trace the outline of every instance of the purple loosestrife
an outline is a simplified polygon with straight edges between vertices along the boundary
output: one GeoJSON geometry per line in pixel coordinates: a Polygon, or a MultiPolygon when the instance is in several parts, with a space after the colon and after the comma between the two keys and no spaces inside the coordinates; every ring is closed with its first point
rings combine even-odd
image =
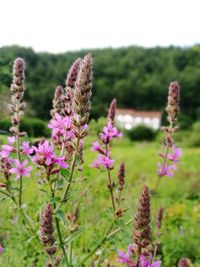
{"type": "Polygon", "coordinates": [[[135,218],[134,227],[133,240],[135,252],[137,256],[137,260],[141,255],[148,255],[151,253],[150,246],[151,229],[150,226],[150,211],[151,213],[150,206],[150,195],[148,187],[145,185],[142,192],[138,202],[137,212],[135,218]]]}
{"type": "Polygon", "coordinates": [[[156,222],[156,226],[157,228],[161,228],[161,226],[163,218],[163,209],[164,208],[160,207],[157,214],[156,222]]]}
{"type": "Polygon", "coordinates": [[[114,182],[112,181],[110,172],[114,167],[114,161],[112,158],[110,151],[110,141],[116,138],[122,137],[122,133],[118,131],[116,127],[114,127],[114,120],[116,105],[116,100],[113,100],[110,105],[109,111],[108,114],[108,120],[107,125],[103,127],[103,132],[99,134],[99,138],[101,142],[101,144],[97,142],[92,143],[92,147],[91,150],[98,152],[97,159],[95,159],[92,165],[95,168],[102,169],[106,169],[108,174],[108,179],[109,183],[108,184],[108,188],[110,192],[112,203],[113,209],[115,212],[115,201],[113,193],[114,182]]]}
{"type": "Polygon", "coordinates": [[[55,240],[54,236],[53,215],[53,209],[51,205],[52,204],[47,204],[42,214],[40,222],[40,229],[41,233],[40,236],[41,244],[43,245],[48,256],[52,257],[56,252],[56,247],[54,246],[55,240]]]}
{"type": "Polygon", "coordinates": [[[50,113],[51,113],[52,118],[54,118],[55,114],[63,115],[63,108],[64,94],[64,90],[62,86],[57,86],[55,90],[55,92],[53,102],[53,108],[50,113]]]}
{"type": "Polygon", "coordinates": [[[92,70],[92,58],[90,54],[89,54],[84,57],[84,58],[80,64],[80,65],[75,85],[72,104],[73,120],[74,130],[73,128],[74,133],[77,138],[81,139],[85,137],[87,133],[87,124],[89,120],[89,116],[91,105],[90,99],[92,94],[92,79],[93,75],[92,70]]]}
{"type": "Polygon", "coordinates": [[[23,59],[19,58],[18,58],[14,61],[13,70],[13,82],[12,82],[10,90],[11,94],[11,101],[10,108],[13,114],[11,118],[12,126],[10,129],[13,135],[22,136],[25,134],[21,132],[20,131],[19,126],[22,118],[24,114],[25,104],[26,103],[22,102],[24,94],[25,89],[24,82],[25,77],[24,73],[25,67],[25,63],[23,59]]]}
{"type": "Polygon", "coordinates": [[[16,160],[15,163],[15,167],[10,169],[10,173],[14,174],[15,173],[16,175],[15,180],[17,180],[21,177],[19,176],[30,176],[30,172],[32,169],[32,167],[31,166],[27,166],[26,168],[26,166],[28,162],[29,161],[25,160],[21,163],[19,160],[16,160]]]}
{"type": "Polygon", "coordinates": [[[176,125],[175,124],[177,120],[177,116],[179,112],[180,91],[180,87],[178,83],[175,81],[170,84],[168,91],[168,101],[166,109],[168,116],[167,118],[170,125],[166,127],[162,127],[161,130],[165,132],[165,138],[163,146],[163,152],[159,154],[162,159],[162,163],[158,162],[158,169],[157,171],[158,175],[158,179],[154,189],[154,191],[156,191],[161,179],[160,178],[164,176],[169,176],[169,177],[174,175],[174,171],[177,170],[177,164],[182,154],[182,150],[181,149],[176,147],[174,143],[174,141],[172,137],[172,134],[178,130],[178,126],[176,125]],[[169,152],[171,151],[172,153],[169,152]]]}
{"type": "Polygon", "coordinates": [[[34,146],[32,146],[33,152],[34,150],[34,154],[35,155],[31,156],[32,161],[37,164],[44,167],[48,176],[52,174],[58,173],[60,169],[60,167],[63,168],[67,168],[68,166],[65,161],[65,156],[62,156],[58,157],[54,152],[54,146],[46,140],[46,141],[43,142],[38,144],[38,147],[34,146]]]}

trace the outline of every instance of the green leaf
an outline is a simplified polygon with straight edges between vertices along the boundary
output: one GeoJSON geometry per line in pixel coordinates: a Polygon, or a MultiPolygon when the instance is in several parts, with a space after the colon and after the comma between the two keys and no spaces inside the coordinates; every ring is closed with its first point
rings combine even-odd
{"type": "Polygon", "coordinates": [[[62,221],[65,226],[67,224],[64,212],[61,210],[59,210],[57,211],[55,216],[60,220],[62,221]]]}
{"type": "Polygon", "coordinates": [[[52,197],[50,200],[51,203],[56,203],[60,202],[61,198],[59,197],[52,197]]]}
{"type": "Polygon", "coordinates": [[[59,179],[56,183],[57,188],[59,188],[59,189],[63,187],[64,183],[64,179],[59,179]]]}
{"type": "Polygon", "coordinates": [[[60,172],[61,176],[65,178],[67,181],[68,179],[66,178],[68,178],[70,173],[68,169],[65,169],[61,168],[60,172]]]}

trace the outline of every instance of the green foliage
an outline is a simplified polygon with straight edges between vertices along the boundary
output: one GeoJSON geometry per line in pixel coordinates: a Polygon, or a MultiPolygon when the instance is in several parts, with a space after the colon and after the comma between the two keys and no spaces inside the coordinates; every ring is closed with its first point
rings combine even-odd
{"type": "MultiPolygon", "coordinates": [[[[23,131],[27,132],[28,136],[33,137],[48,137],[50,133],[49,129],[47,127],[47,123],[42,120],[35,118],[30,118],[24,117],[21,122],[21,124],[20,126],[22,131],[23,131]]],[[[5,119],[0,120],[0,129],[8,132],[9,134],[9,128],[11,127],[11,123],[9,118],[5,118],[5,119]]]]}
{"type": "Polygon", "coordinates": [[[102,117],[100,117],[97,121],[94,119],[91,120],[89,124],[89,131],[91,135],[97,136],[102,130],[104,126],[105,124],[106,126],[106,118],[102,117]]]}
{"type": "MultiPolygon", "coordinates": [[[[95,78],[94,82],[91,117],[96,119],[102,116],[106,116],[108,106],[111,100],[115,97],[118,103],[118,107],[122,107],[146,110],[164,110],[166,101],[167,91],[167,87],[172,80],[178,80],[181,85],[181,107],[182,119],[181,126],[188,127],[192,122],[199,118],[200,96],[200,92],[199,88],[200,84],[200,46],[196,46],[189,48],[182,48],[174,47],[162,48],[158,47],[154,48],[146,49],[139,47],[133,47],[114,49],[91,50],[94,60],[94,74],[95,78]]],[[[49,110],[51,109],[55,86],[59,84],[64,85],[64,78],[72,63],[77,57],[81,57],[89,51],[70,52],[56,55],[45,53],[36,54],[32,49],[27,49],[20,47],[14,46],[0,48],[0,67],[1,71],[0,82],[0,92],[9,88],[11,81],[11,71],[13,59],[18,56],[24,57],[26,64],[26,87],[25,100],[35,113],[35,116],[45,120],[49,118],[49,110]]]]}
{"type": "Polygon", "coordinates": [[[134,141],[151,141],[155,139],[156,135],[156,131],[155,131],[148,127],[141,125],[136,127],[135,127],[130,130],[127,131],[127,133],[130,139],[134,141]]]}

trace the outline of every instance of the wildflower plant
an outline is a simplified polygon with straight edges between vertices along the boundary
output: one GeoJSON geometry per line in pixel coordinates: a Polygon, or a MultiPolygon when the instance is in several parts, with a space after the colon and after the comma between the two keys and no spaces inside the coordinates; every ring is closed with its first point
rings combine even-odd
{"type": "MultiPolygon", "coordinates": [[[[7,140],[7,144],[1,145],[0,156],[1,179],[0,186],[0,193],[6,199],[10,199],[22,222],[24,230],[30,238],[35,250],[45,251],[47,258],[45,262],[46,266],[58,267],[56,266],[76,267],[87,266],[88,262],[101,247],[106,248],[117,234],[133,221],[133,217],[126,222],[121,220],[125,210],[122,206],[123,197],[122,193],[125,186],[125,165],[123,161],[119,166],[117,178],[112,172],[116,165],[111,146],[112,141],[123,136],[115,124],[116,103],[115,99],[111,102],[108,113],[107,122],[98,137],[98,141],[92,143],[92,150],[98,153],[91,166],[107,175],[107,187],[111,198],[112,218],[111,222],[95,243],[93,247],[86,251],[84,256],[77,255],[73,243],[79,236],[81,232],[81,225],[78,220],[80,210],[77,203],[88,191],[93,184],[93,180],[87,187],[79,188],[78,194],[74,189],[78,181],[83,160],[84,140],[88,132],[88,127],[91,104],[93,72],[93,57],[89,54],[82,59],[77,59],[70,69],[65,82],[65,87],[60,86],[56,87],[51,113],[51,119],[48,126],[51,131],[51,139],[42,138],[34,144],[22,139],[27,135],[21,131],[20,123],[24,114],[25,105],[23,98],[25,91],[25,61],[20,58],[16,59],[13,66],[13,81],[10,88],[11,96],[11,135],[7,140]],[[39,191],[45,194],[40,200],[41,210],[38,206],[38,221],[30,217],[28,204],[24,200],[24,180],[31,176],[35,167],[43,172],[43,183],[39,183],[39,191]]],[[[139,200],[134,222],[133,237],[127,253],[119,250],[119,257],[117,261],[130,267],[160,267],[161,261],[155,258],[151,237],[150,216],[151,212],[150,201],[150,193],[148,187],[144,186],[139,200]]],[[[167,107],[169,126],[163,129],[166,134],[164,146],[165,152],[160,154],[164,162],[159,164],[159,179],[164,175],[172,176],[181,155],[181,150],[174,145],[172,134],[178,129],[175,124],[179,108],[179,85],[174,81],[169,88],[168,106],[167,107]]],[[[0,255],[6,250],[0,243],[0,255]]],[[[161,213],[157,225],[161,224],[161,213]]]]}

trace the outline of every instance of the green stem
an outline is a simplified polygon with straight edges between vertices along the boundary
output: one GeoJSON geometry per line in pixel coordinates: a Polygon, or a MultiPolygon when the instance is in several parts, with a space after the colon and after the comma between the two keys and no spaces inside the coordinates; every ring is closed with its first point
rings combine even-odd
{"type": "Polygon", "coordinates": [[[83,265],[83,263],[84,263],[98,250],[101,246],[105,244],[105,242],[110,238],[108,238],[110,233],[112,230],[115,224],[115,220],[114,223],[113,221],[105,235],[99,243],[99,244],[96,245],[92,251],[91,249],[91,252],[84,258],[83,259],[81,262],[76,265],[76,267],[79,267],[83,265]]]}
{"type": "MultiPolygon", "coordinates": [[[[113,192],[113,188],[111,176],[110,169],[107,169],[108,178],[109,182],[109,184],[108,184],[111,197],[112,205],[114,213],[115,211],[115,202],[113,192]]],[[[106,151],[106,155],[108,155],[108,144],[105,145],[106,151]]]]}
{"type": "Polygon", "coordinates": [[[70,267],[74,266],[72,264],[72,253],[73,249],[72,251],[73,246],[73,242],[72,240],[69,244],[69,261],[70,267]]]}
{"type": "Polygon", "coordinates": [[[66,201],[66,198],[70,189],[71,185],[74,172],[77,158],[78,154],[78,149],[80,140],[81,139],[77,138],[77,141],[75,149],[73,158],[72,160],[70,172],[69,179],[67,186],[64,193],[61,201],[56,210],[56,211],[60,209],[65,201],[66,201]]]}
{"type": "MultiPolygon", "coordinates": [[[[68,258],[65,250],[63,240],[62,241],[62,236],[60,228],[59,220],[55,215],[55,220],[57,235],[58,233],[59,243],[61,248],[63,252],[63,253],[67,266],[69,266],[68,258]]],[[[51,197],[54,198],[55,196],[55,192],[52,186],[52,185],[49,174],[48,173],[46,169],[46,177],[49,184],[51,193],[51,197]]],[[[54,212],[55,214],[56,208],[56,203],[53,203],[54,212]]]]}

